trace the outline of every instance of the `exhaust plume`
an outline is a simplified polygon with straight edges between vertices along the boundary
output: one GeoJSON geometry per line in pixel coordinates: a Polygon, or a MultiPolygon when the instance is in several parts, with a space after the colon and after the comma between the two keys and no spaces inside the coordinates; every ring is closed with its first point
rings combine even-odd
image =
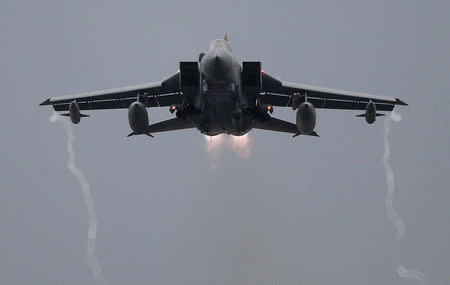
{"type": "Polygon", "coordinates": [[[220,134],[222,135],[210,136],[204,136],[206,144],[205,147],[210,159],[210,167],[212,170],[216,170],[219,166],[218,157],[219,159],[220,150],[222,146],[224,139],[224,135],[220,134]]]}
{"type": "Polygon", "coordinates": [[[214,136],[204,136],[206,144],[205,146],[211,160],[211,168],[214,170],[219,167],[219,161],[218,161],[220,153],[224,145],[232,149],[235,153],[241,157],[245,158],[249,158],[251,153],[251,141],[248,133],[242,136],[235,136],[222,134],[214,136]]]}
{"type": "Polygon", "coordinates": [[[231,136],[231,140],[229,141],[234,152],[238,154],[240,156],[245,158],[249,158],[250,157],[251,145],[250,137],[248,133],[242,136],[231,136]]]}
{"type": "Polygon", "coordinates": [[[88,211],[89,220],[88,235],[88,245],[87,250],[88,264],[97,284],[105,284],[105,280],[103,276],[102,269],[97,259],[95,251],[97,223],[97,219],[95,211],[93,198],[89,189],[89,184],[86,178],[80,170],[75,166],[75,153],[73,147],[73,141],[74,137],[72,127],[68,121],[63,119],[63,118],[55,112],[50,118],[50,122],[54,123],[59,121],[63,123],[66,131],[68,141],[67,142],[67,150],[69,157],[67,167],[72,174],[77,178],[82,188],[84,198],[88,211]]]}
{"type": "MultiPolygon", "coordinates": [[[[384,134],[384,145],[385,149],[384,154],[384,166],[386,174],[386,180],[388,187],[385,203],[386,212],[393,225],[396,227],[396,234],[397,240],[401,240],[405,238],[405,223],[401,219],[393,207],[394,185],[394,175],[389,161],[390,159],[390,143],[388,138],[390,130],[390,121],[397,122],[401,122],[401,115],[392,111],[391,115],[384,120],[384,125],[385,129],[384,134]]],[[[414,270],[409,270],[401,265],[397,267],[397,274],[402,278],[414,279],[422,282],[420,283],[425,284],[425,277],[424,273],[414,270]]]]}

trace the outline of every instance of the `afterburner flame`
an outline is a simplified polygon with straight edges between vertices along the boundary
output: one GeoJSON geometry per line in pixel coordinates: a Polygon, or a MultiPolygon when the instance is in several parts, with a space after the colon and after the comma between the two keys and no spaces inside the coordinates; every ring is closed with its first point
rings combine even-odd
{"type": "Polygon", "coordinates": [[[235,153],[241,157],[245,158],[249,158],[251,153],[251,144],[250,135],[246,134],[242,136],[238,136],[226,135],[223,134],[215,136],[204,136],[206,144],[205,147],[206,150],[209,155],[211,162],[211,169],[217,169],[219,165],[219,157],[222,147],[226,146],[232,149],[235,153]]]}
{"type": "Polygon", "coordinates": [[[207,152],[210,159],[210,167],[212,170],[216,170],[218,168],[219,164],[219,160],[218,160],[220,149],[223,143],[224,139],[224,135],[210,136],[205,136],[207,135],[204,136],[206,144],[205,147],[207,152]]]}
{"type": "Polygon", "coordinates": [[[250,157],[251,149],[251,143],[250,138],[248,134],[246,134],[242,136],[231,136],[231,146],[234,152],[235,151],[239,156],[243,157],[248,158],[250,157]]]}
{"type": "Polygon", "coordinates": [[[210,136],[206,136],[206,135],[204,136],[206,143],[206,149],[208,153],[216,152],[219,151],[220,148],[223,143],[224,139],[224,135],[210,136]]]}

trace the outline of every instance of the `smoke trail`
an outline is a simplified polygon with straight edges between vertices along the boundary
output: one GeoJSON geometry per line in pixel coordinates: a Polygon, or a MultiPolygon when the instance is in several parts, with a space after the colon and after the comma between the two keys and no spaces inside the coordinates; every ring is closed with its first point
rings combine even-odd
{"type": "Polygon", "coordinates": [[[66,130],[68,140],[67,143],[67,150],[69,157],[67,167],[78,180],[81,185],[84,196],[84,198],[88,211],[89,220],[88,235],[88,244],[87,251],[88,263],[97,284],[105,284],[105,280],[102,273],[102,269],[97,259],[95,252],[96,239],[97,219],[95,211],[93,198],[89,189],[88,181],[81,171],[75,166],[75,155],[73,147],[73,141],[74,137],[72,128],[69,122],[54,112],[49,120],[53,123],[59,121],[63,123],[66,130]]]}
{"type": "Polygon", "coordinates": [[[409,270],[403,267],[404,266],[400,266],[397,268],[397,272],[399,276],[403,278],[414,279],[418,281],[421,281],[422,284],[425,284],[425,277],[424,273],[414,270],[409,270]]]}
{"type": "Polygon", "coordinates": [[[391,168],[389,160],[390,156],[390,145],[388,137],[390,130],[390,120],[397,122],[401,121],[401,116],[393,111],[392,110],[391,116],[385,119],[384,122],[385,131],[384,134],[384,144],[385,148],[384,155],[384,165],[386,173],[386,179],[388,187],[387,196],[386,195],[385,205],[388,217],[396,228],[397,232],[396,231],[397,240],[403,239],[405,235],[405,225],[393,207],[394,181],[394,177],[393,172],[391,168]]]}
{"type": "MultiPolygon", "coordinates": [[[[392,169],[389,162],[390,156],[390,145],[388,137],[390,130],[390,121],[397,122],[401,121],[401,115],[392,111],[391,115],[385,119],[384,124],[385,129],[384,136],[384,144],[385,148],[384,155],[384,166],[386,174],[386,180],[388,187],[387,194],[385,202],[385,206],[387,215],[397,230],[396,234],[397,240],[402,240],[405,236],[405,225],[393,207],[394,183],[394,177],[392,169]]],[[[424,273],[414,270],[409,270],[404,267],[400,265],[397,269],[397,274],[402,278],[414,279],[423,283],[421,284],[425,284],[425,277],[424,273]]]]}

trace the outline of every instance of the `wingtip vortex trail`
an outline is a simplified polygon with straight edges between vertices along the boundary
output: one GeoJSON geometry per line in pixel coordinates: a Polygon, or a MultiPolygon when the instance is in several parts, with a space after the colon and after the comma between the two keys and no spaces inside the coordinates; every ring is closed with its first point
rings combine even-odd
{"type": "Polygon", "coordinates": [[[392,169],[390,165],[390,157],[391,151],[389,139],[390,125],[390,121],[399,122],[401,119],[401,115],[392,111],[391,116],[386,117],[384,121],[385,132],[384,133],[384,144],[385,148],[383,158],[386,175],[386,181],[388,188],[386,197],[385,204],[387,215],[393,224],[396,228],[396,236],[398,240],[404,239],[405,235],[405,224],[397,213],[393,206],[393,199],[395,187],[394,176],[392,169]]]}
{"type": "MultiPolygon", "coordinates": [[[[393,206],[393,200],[395,187],[394,178],[394,174],[392,169],[390,165],[390,157],[391,151],[389,139],[390,125],[391,121],[395,122],[399,122],[403,119],[400,114],[392,111],[391,115],[386,117],[384,121],[384,146],[385,148],[383,158],[384,166],[386,174],[386,180],[388,188],[386,196],[385,205],[387,215],[396,229],[396,237],[399,241],[404,239],[406,235],[405,228],[405,224],[396,211],[393,206]]],[[[407,269],[401,265],[397,267],[396,271],[399,277],[404,278],[411,279],[415,279],[425,285],[425,274],[419,271],[415,270],[407,269]]]]}
{"type": "Polygon", "coordinates": [[[425,277],[424,273],[421,272],[416,270],[406,269],[406,268],[402,266],[398,266],[397,271],[397,273],[400,277],[409,279],[413,279],[421,282],[421,284],[425,284],[425,277]]]}
{"type": "Polygon", "coordinates": [[[75,163],[75,153],[73,147],[73,142],[74,138],[73,131],[71,124],[66,120],[55,112],[54,112],[49,119],[50,123],[62,122],[65,128],[67,137],[67,151],[69,155],[69,159],[67,165],[67,167],[72,174],[76,177],[82,188],[85,203],[87,207],[89,219],[88,234],[88,241],[87,252],[88,264],[95,280],[96,284],[106,284],[106,282],[102,272],[102,269],[97,259],[95,250],[96,246],[96,241],[97,219],[94,205],[94,201],[91,193],[88,181],[82,172],[77,167],[75,163]]]}

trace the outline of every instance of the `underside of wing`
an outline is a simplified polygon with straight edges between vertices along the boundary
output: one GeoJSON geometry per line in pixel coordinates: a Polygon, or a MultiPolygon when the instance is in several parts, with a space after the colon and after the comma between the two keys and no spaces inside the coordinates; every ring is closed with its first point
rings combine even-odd
{"type": "Polygon", "coordinates": [[[269,104],[275,106],[281,106],[288,107],[292,106],[292,94],[298,93],[307,97],[308,101],[313,104],[315,108],[332,109],[357,110],[364,110],[369,102],[371,101],[376,105],[376,109],[382,111],[392,111],[395,105],[408,105],[404,102],[397,98],[382,96],[377,96],[368,94],[349,91],[337,90],[296,83],[282,82],[265,73],[262,76],[262,92],[259,98],[261,104],[269,104]]]}
{"type": "MultiPolygon", "coordinates": [[[[365,110],[367,105],[369,101],[347,100],[325,99],[310,97],[308,94],[308,102],[312,103],[316,108],[321,109],[329,109],[352,110],[365,110]]],[[[259,99],[261,104],[266,104],[274,106],[285,107],[291,107],[292,105],[291,95],[271,94],[262,94],[259,99]]],[[[396,104],[375,103],[377,111],[392,111],[395,105],[396,104]]]]}
{"type": "MultiPolygon", "coordinates": [[[[93,110],[116,109],[125,109],[129,107],[131,103],[135,102],[137,97],[137,91],[135,97],[119,99],[99,100],[95,100],[82,102],[78,102],[78,99],[72,99],[77,100],[80,110],[93,110]]],[[[183,104],[184,97],[180,94],[168,94],[166,95],[140,95],[140,101],[147,107],[160,107],[169,106],[175,104],[183,104]]],[[[53,104],[54,111],[65,111],[69,110],[70,103],[64,103],[60,104],[53,104]]]]}
{"type": "Polygon", "coordinates": [[[91,92],[59,97],[50,98],[39,105],[52,105],[56,111],[67,111],[71,102],[75,101],[78,103],[80,110],[118,109],[126,108],[138,98],[147,107],[158,107],[169,106],[173,104],[182,104],[185,98],[180,92],[178,83],[179,77],[178,73],[161,82],[149,83],[119,88],[91,92]]]}

